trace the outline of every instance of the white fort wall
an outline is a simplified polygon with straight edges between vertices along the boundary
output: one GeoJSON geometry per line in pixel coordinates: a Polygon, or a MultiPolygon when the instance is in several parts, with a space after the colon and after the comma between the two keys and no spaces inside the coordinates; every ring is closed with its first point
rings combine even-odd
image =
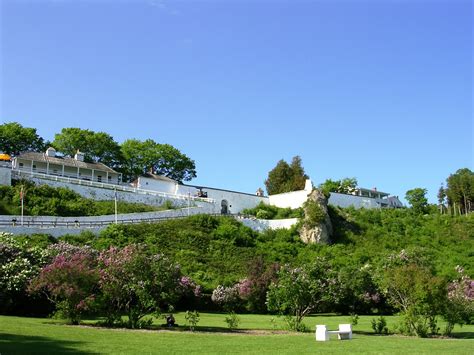
{"type": "Polygon", "coordinates": [[[224,205],[227,205],[227,213],[232,214],[236,214],[241,213],[244,209],[256,207],[260,202],[268,203],[268,197],[260,196],[249,194],[218,189],[208,188],[206,187],[201,190],[206,193],[207,193],[207,197],[216,200],[216,207],[219,211],[217,212],[223,212],[224,205]]]}
{"type": "MultiPolygon", "coordinates": [[[[217,213],[219,212],[213,203],[191,199],[191,201],[182,197],[167,195],[160,196],[154,193],[146,193],[146,191],[123,191],[117,190],[117,197],[119,202],[124,201],[134,203],[142,203],[154,206],[161,206],[167,201],[171,201],[175,207],[200,206],[205,206],[213,211],[212,213],[217,213]]],[[[35,182],[37,184],[45,184],[54,187],[63,187],[68,188],[87,198],[98,200],[114,200],[115,192],[114,188],[105,188],[81,185],[60,181],[48,180],[36,177],[28,177],[28,180],[35,182]]]]}
{"type": "Polygon", "coordinates": [[[277,207],[286,208],[290,208],[294,209],[302,207],[303,203],[307,201],[308,195],[312,192],[313,186],[311,180],[306,180],[304,191],[302,190],[291,192],[272,195],[269,196],[269,204],[277,207]]]}

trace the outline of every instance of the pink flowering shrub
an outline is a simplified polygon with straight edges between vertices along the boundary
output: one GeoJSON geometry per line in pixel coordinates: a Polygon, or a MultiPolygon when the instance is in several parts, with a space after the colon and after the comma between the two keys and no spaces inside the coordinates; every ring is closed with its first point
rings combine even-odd
{"type": "Polygon", "coordinates": [[[471,324],[474,319],[474,280],[469,277],[461,266],[457,266],[456,270],[458,274],[458,278],[448,284],[447,303],[443,313],[443,317],[447,322],[446,327],[444,332],[446,335],[450,335],[455,324],[471,324]]]}
{"type": "Polygon", "coordinates": [[[97,262],[95,256],[87,250],[82,249],[72,253],[59,254],[53,258],[51,263],[42,268],[38,276],[31,281],[28,289],[30,293],[43,292],[56,306],[57,315],[70,320],[72,324],[78,324],[83,313],[88,310],[94,301],[98,286],[99,276],[97,269],[97,262]]]}
{"type": "Polygon", "coordinates": [[[107,318],[107,324],[120,323],[120,314],[125,313],[128,318],[127,326],[131,328],[139,328],[149,324],[141,319],[151,313],[159,314],[162,308],[175,302],[180,290],[181,273],[178,266],[162,255],[150,255],[145,246],[132,244],[121,249],[113,247],[100,253],[99,257],[100,277],[99,283],[107,318]]]}
{"type": "Polygon", "coordinates": [[[215,288],[213,292],[211,298],[213,302],[223,307],[226,311],[230,311],[234,309],[238,305],[239,301],[239,290],[237,285],[230,287],[225,287],[219,284],[216,289],[215,288]]]}
{"type": "Polygon", "coordinates": [[[179,285],[181,293],[185,296],[189,296],[191,295],[198,298],[201,297],[202,293],[202,286],[199,285],[189,277],[187,276],[182,276],[179,282],[179,285]]]}

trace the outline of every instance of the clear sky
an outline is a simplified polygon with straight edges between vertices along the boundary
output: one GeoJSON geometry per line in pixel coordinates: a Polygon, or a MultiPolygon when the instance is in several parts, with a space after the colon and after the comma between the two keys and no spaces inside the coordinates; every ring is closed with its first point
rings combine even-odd
{"type": "Polygon", "coordinates": [[[300,155],[305,169],[316,185],[328,178],[357,177],[360,186],[371,187],[403,197],[408,189],[421,186],[428,189],[430,202],[435,202],[438,188],[450,174],[463,167],[473,168],[473,2],[466,0],[404,0],[286,1],[266,0],[243,1],[89,0],[0,0],[1,57],[0,88],[0,117],[3,122],[17,121],[25,126],[37,128],[40,135],[50,140],[64,127],[78,127],[110,133],[119,143],[128,138],[148,139],[171,144],[196,161],[198,177],[193,183],[254,193],[278,161],[300,155]]]}

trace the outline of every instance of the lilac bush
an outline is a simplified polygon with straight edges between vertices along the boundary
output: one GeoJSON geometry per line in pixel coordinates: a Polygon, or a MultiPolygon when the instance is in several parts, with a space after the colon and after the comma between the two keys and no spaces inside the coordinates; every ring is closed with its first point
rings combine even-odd
{"type": "Polygon", "coordinates": [[[31,281],[28,289],[30,293],[43,292],[56,306],[57,315],[70,320],[72,324],[78,324],[83,313],[89,309],[95,300],[98,289],[99,273],[97,269],[97,260],[94,254],[86,247],[75,252],[60,254],[54,257],[51,263],[42,268],[38,276],[31,281]]]}
{"type": "Polygon", "coordinates": [[[443,317],[447,323],[444,332],[446,335],[450,335],[455,324],[459,324],[460,325],[472,323],[474,316],[474,280],[467,275],[462,267],[459,265],[455,268],[458,274],[458,278],[448,284],[447,303],[443,313],[443,317]]]}
{"type": "Polygon", "coordinates": [[[152,255],[147,252],[146,245],[129,245],[121,249],[112,247],[100,253],[99,257],[100,275],[100,286],[107,315],[107,322],[111,325],[120,321],[120,314],[125,313],[128,318],[127,326],[131,328],[137,328],[145,326],[150,323],[142,320],[144,316],[153,313],[157,315],[161,313],[161,308],[166,305],[170,305],[175,302],[180,291],[181,274],[179,267],[161,254],[152,255]]]}
{"type": "Polygon", "coordinates": [[[0,232],[0,301],[1,305],[0,308],[7,309],[15,303],[19,296],[27,295],[27,288],[30,280],[38,275],[43,265],[45,265],[47,259],[44,252],[38,247],[30,247],[21,242],[11,234],[0,232]]]}

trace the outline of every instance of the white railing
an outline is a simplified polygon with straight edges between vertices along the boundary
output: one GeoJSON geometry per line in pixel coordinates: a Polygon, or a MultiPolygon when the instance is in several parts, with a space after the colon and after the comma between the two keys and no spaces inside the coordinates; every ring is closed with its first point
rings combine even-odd
{"type": "Polygon", "coordinates": [[[12,178],[37,178],[54,181],[62,182],[84,186],[88,186],[112,190],[136,193],[139,194],[163,197],[172,199],[197,201],[211,203],[215,203],[214,199],[200,197],[187,195],[171,194],[163,192],[142,189],[124,185],[113,184],[80,179],[69,177],[39,173],[24,169],[12,169],[12,178]]]}

